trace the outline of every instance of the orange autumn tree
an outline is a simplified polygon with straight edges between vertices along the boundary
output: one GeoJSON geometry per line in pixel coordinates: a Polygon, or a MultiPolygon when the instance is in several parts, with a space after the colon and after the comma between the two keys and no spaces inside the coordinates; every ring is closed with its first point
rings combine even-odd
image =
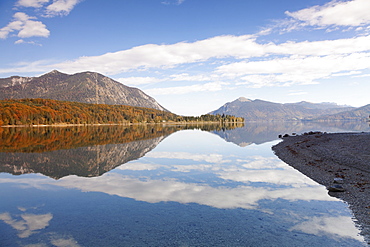
{"type": "Polygon", "coordinates": [[[46,99],[21,99],[19,100],[6,100],[0,101],[0,117],[1,125],[41,125],[64,124],[113,124],[136,123],[152,123],[164,120],[171,121],[176,119],[176,115],[172,113],[148,108],[119,105],[91,104],[75,102],[61,101],[46,99]]]}

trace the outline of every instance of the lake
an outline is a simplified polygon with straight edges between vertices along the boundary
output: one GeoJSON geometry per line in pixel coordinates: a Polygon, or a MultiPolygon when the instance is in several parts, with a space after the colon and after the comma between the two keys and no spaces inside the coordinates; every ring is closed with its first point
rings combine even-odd
{"type": "Polygon", "coordinates": [[[326,188],[312,180],[278,159],[270,148],[279,142],[278,135],[312,131],[343,132],[370,130],[368,123],[351,122],[315,123],[288,122],[284,123],[247,123],[243,126],[171,126],[151,125],[126,127],[121,126],[38,128],[0,128],[0,246],[200,246],[367,246],[346,203],[328,195],[326,188]]]}

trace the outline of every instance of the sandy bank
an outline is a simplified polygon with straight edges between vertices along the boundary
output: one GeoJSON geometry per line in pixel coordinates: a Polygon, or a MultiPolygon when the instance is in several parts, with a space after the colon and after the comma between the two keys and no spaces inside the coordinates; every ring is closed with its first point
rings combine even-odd
{"type": "Polygon", "coordinates": [[[370,133],[336,133],[332,134],[314,133],[310,134],[284,137],[282,142],[276,145],[272,148],[277,156],[282,160],[317,182],[327,187],[335,185],[343,186],[345,192],[327,192],[332,196],[339,198],[347,202],[362,229],[362,234],[366,237],[368,244],[370,239],[370,133]],[[334,178],[338,183],[334,183],[334,178]]]}

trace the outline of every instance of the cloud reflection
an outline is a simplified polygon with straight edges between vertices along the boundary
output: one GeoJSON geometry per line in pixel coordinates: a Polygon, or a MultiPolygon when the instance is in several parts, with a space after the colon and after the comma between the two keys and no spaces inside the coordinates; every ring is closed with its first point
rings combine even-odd
{"type": "MultiPolygon", "coordinates": [[[[100,177],[88,178],[73,176],[64,177],[58,181],[52,181],[40,177],[32,179],[20,178],[16,180],[19,186],[41,187],[47,184],[56,185],[68,188],[77,188],[83,191],[91,191],[131,198],[152,203],[172,201],[182,203],[196,203],[217,208],[235,208],[258,209],[259,201],[282,199],[294,201],[299,200],[308,201],[312,200],[329,201],[337,201],[338,199],[328,196],[325,188],[297,171],[276,158],[257,156],[248,157],[248,159],[215,154],[200,155],[183,152],[153,152],[136,162],[130,162],[120,166],[117,170],[146,171],[152,172],[156,179],[152,179],[150,173],[143,176],[139,173],[130,176],[113,171],[100,177]],[[220,179],[216,184],[206,179],[200,183],[190,183],[183,179],[192,177],[194,170],[196,174],[202,174],[206,177],[216,177],[220,179]],[[182,173],[187,173],[187,175],[176,179],[171,176],[171,172],[182,173]],[[230,184],[231,181],[238,182],[234,187],[224,186],[225,182],[230,184]],[[183,159],[195,161],[181,165],[183,159]],[[168,159],[168,161],[159,163],[158,159],[168,159]],[[160,173],[162,178],[157,178],[160,173]],[[208,162],[207,164],[198,162],[208,162]],[[255,183],[259,183],[256,187],[255,183]]],[[[13,180],[4,178],[0,182],[9,182],[13,180]]]]}
{"type": "Polygon", "coordinates": [[[154,164],[150,164],[139,162],[131,162],[122,165],[116,168],[118,170],[129,170],[134,171],[155,170],[166,166],[154,164]]]}
{"type": "Polygon", "coordinates": [[[235,188],[225,187],[213,187],[206,185],[195,183],[186,183],[173,180],[164,180],[138,179],[118,174],[111,173],[97,178],[80,178],[76,176],[70,176],[62,179],[55,183],[58,185],[69,188],[77,188],[83,191],[92,191],[132,198],[136,200],[154,203],[172,201],[182,203],[196,203],[217,208],[236,208],[257,209],[259,200],[274,200],[279,198],[289,200],[303,200],[308,201],[312,200],[333,201],[339,200],[328,196],[326,190],[323,186],[305,186],[289,188],[276,188],[274,189],[267,187],[239,186],[235,188]]]}
{"type": "Polygon", "coordinates": [[[60,238],[62,237],[57,238],[55,237],[50,240],[50,241],[53,246],[60,247],[79,247],[82,245],[79,245],[75,239],[71,237],[69,238],[60,238]]]}
{"type": "Polygon", "coordinates": [[[364,240],[363,236],[358,235],[358,229],[354,227],[351,228],[347,226],[354,225],[352,218],[344,216],[340,216],[338,217],[313,217],[304,222],[300,223],[296,225],[289,230],[294,231],[301,231],[305,233],[319,236],[323,236],[325,235],[330,237],[337,236],[347,238],[352,238],[360,241],[364,240]]]}
{"type": "MultiPolygon", "coordinates": [[[[164,168],[171,171],[182,172],[199,171],[212,173],[225,180],[230,180],[238,182],[242,182],[247,184],[253,182],[260,182],[281,185],[299,186],[302,184],[315,185],[316,183],[296,170],[275,157],[250,156],[249,159],[240,159],[219,154],[195,154],[184,152],[152,152],[147,155],[146,158],[154,158],[151,162],[155,162],[157,158],[166,159],[170,160],[170,165],[163,165],[145,164],[141,163],[132,170],[138,170],[138,167],[164,168]],[[191,163],[184,165],[177,165],[180,160],[191,160],[199,162],[206,162],[210,164],[191,163]]],[[[127,169],[130,164],[127,164],[123,166],[127,169]]]]}
{"type": "Polygon", "coordinates": [[[318,185],[298,184],[294,187],[269,187],[239,186],[234,188],[223,186],[215,187],[205,184],[180,182],[174,179],[153,180],[149,178],[136,178],[114,173],[109,173],[99,177],[87,178],[74,176],[69,176],[56,181],[48,179],[37,178],[26,178],[14,180],[5,178],[0,179],[0,183],[7,183],[11,182],[20,184],[24,187],[32,187],[37,183],[39,188],[43,185],[55,185],[67,188],[76,188],[86,192],[102,192],[107,194],[130,198],[151,203],[165,202],[172,201],[182,203],[196,203],[217,208],[235,208],[258,209],[259,201],[264,200],[270,200],[283,199],[293,201],[300,200],[309,201],[313,200],[328,201],[338,201],[338,199],[327,195],[325,187],[318,185]]]}
{"type": "Polygon", "coordinates": [[[18,237],[21,238],[26,238],[37,232],[37,231],[45,228],[48,226],[50,221],[53,217],[54,216],[50,213],[37,215],[38,214],[22,214],[20,215],[21,219],[14,219],[8,212],[0,214],[0,220],[4,221],[4,222],[12,227],[16,230],[18,231],[18,237]]]}
{"type": "Polygon", "coordinates": [[[197,154],[186,152],[151,152],[146,155],[146,157],[151,158],[155,158],[176,159],[187,160],[200,161],[204,161],[210,163],[222,163],[227,162],[227,160],[223,160],[223,155],[219,154],[212,153],[210,154],[197,154]]]}

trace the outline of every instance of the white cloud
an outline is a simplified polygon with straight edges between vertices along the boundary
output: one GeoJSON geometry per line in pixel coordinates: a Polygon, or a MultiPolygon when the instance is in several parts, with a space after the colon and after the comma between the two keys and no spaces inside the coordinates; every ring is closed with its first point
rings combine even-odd
{"type": "Polygon", "coordinates": [[[16,6],[27,7],[39,8],[43,7],[44,4],[49,2],[49,0],[19,0],[16,4],[16,6]]]}
{"type": "Polygon", "coordinates": [[[216,79],[215,75],[212,76],[200,74],[201,75],[190,75],[187,73],[183,73],[179,74],[174,74],[163,78],[149,77],[125,77],[114,79],[126,85],[139,85],[150,84],[154,84],[165,81],[179,81],[188,82],[199,81],[197,82],[210,81],[216,79]]]}
{"type": "Polygon", "coordinates": [[[288,55],[304,55],[319,56],[339,54],[348,54],[358,52],[364,52],[370,50],[370,36],[361,36],[359,37],[349,38],[345,39],[329,40],[316,41],[308,42],[310,41],[297,42],[293,42],[289,41],[278,45],[270,44],[267,48],[265,54],[288,55]]]}
{"type": "Polygon", "coordinates": [[[42,22],[36,21],[26,21],[24,24],[24,25],[18,34],[18,37],[23,38],[27,38],[37,36],[44,37],[48,37],[50,33],[50,32],[42,22]]]}
{"type": "Polygon", "coordinates": [[[361,70],[370,68],[370,53],[354,53],[349,55],[338,55],[318,56],[298,57],[294,56],[281,58],[277,58],[265,61],[247,62],[246,61],[229,64],[218,67],[217,72],[226,77],[235,78],[243,76],[238,84],[242,84],[251,85],[251,87],[273,86],[285,86],[295,84],[310,84],[317,83],[316,80],[326,78],[342,71],[361,70]]]}
{"type": "MultiPolygon", "coordinates": [[[[242,62],[222,66],[215,71],[220,72],[220,69],[240,66],[245,68],[244,64],[248,64],[252,71],[244,71],[241,75],[257,74],[262,75],[281,73],[278,79],[284,83],[288,82],[293,83],[298,80],[301,84],[302,79],[283,79],[289,77],[302,77],[303,74],[294,69],[299,67],[305,74],[308,83],[312,83],[317,78],[344,71],[356,70],[368,66],[360,65],[364,59],[357,60],[352,56],[351,61],[360,66],[339,66],[340,70],[324,71],[320,64],[324,62],[330,62],[335,54],[339,60],[344,60],[347,55],[353,53],[366,55],[370,48],[370,36],[364,36],[346,39],[316,41],[288,42],[277,44],[271,42],[267,43],[258,43],[255,37],[249,35],[235,36],[219,36],[190,43],[183,42],[165,45],[148,44],[112,53],[108,53],[98,56],[81,57],[73,61],[67,61],[49,66],[69,73],[74,73],[84,71],[94,71],[109,75],[136,70],[139,71],[152,68],[158,68],[167,69],[182,65],[198,63],[203,63],[211,59],[218,61],[225,59],[231,61],[242,60],[242,62]],[[311,63],[308,71],[294,62],[311,63]],[[315,60],[321,75],[317,76],[314,70],[315,60]],[[251,61],[255,59],[264,59],[261,61],[251,61]],[[258,67],[257,71],[250,66],[258,67]],[[263,69],[260,65],[267,65],[263,69]]],[[[219,80],[219,73],[204,75],[200,74],[194,75],[183,73],[160,79],[152,77],[137,77],[137,84],[157,82],[164,80],[173,81],[212,81],[219,80]]],[[[190,92],[199,90],[208,91],[214,86],[214,91],[220,89],[221,83],[211,82],[215,84],[197,85],[164,89],[160,91],[156,89],[151,89],[158,94],[166,94],[172,90],[178,94],[185,91],[190,92]]],[[[135,77],[118,79],[122,81],[136,78],[135,77]]],[[[324,63],[324,67],[331,66],[324,63]]]]}
{"type": "Polygon", "coordinates": [[[208,76],[204,75],[190,75],[187,73],[183,73],[179,74],[175,74],[170,76],[170,79],[173,81],[207,81],[212,80],[212,78],[208,76]]]}
{"type": "Polygon", "coordinates": [[[293,12],[286,11],[285,13],[296,20],[300,21],[304,25],[317,26],[321,26],[321,27],[333,25],[338,26],[359,26],[367,24],[370,24],[370,0],[363,0],[341,1],[334,0],[322,6],[315,6],[297,11],[293,12]]]}
{"type": "Polygon", "coordinates": [[[5,39],[7,38],[9,34],[18,31],[18,32],[17,36],[21,38],[27,38],[36,36],[43,37],[48,37],[50,33],[50,32],[42,22],[38,21],[34,21],[35,17],[31,17],[26,14],[22,12],[18,12],[14,14],[13,19],[15,19],[11,22],[5,27],[0,29],[0,38],[5,39]]]}
{"type": "Polygon", "coordinates": [[[294,91],[287,94],[290,96],[305,95],[309,93],[301,91],[300,91],[294,91]]]}
{"type": "MultiPolygon", "coordinates": [[[[13,15],[13,20],[6,26],[0,29],[0,39],[4,39],[8,38],[11,33],[15,32],[19,32],[15,35],[20,38],[41,37],[49,38],[50,32],[45,25],[40,21],[35,21],[36,17],[29,16],[25,13],[21,12],[18,12],[13,15]]],[[[15,5],[17,10],[18,7],[30,7],[34,8],[41,9],[40,13],[45,13],[44,17],[52,17],[60,15],[68,15],[71,10],[81,1],[79,0],[54,0],[52,4],[46,5],[50,0],[18,0],[15,5]]],[[[33,42],[27,42],[22,39],[15,41],[15,44],[31,43],[33,42]]]]}
{"type": "Polygon", "coordinates": [[[184,0],[167,0],[160,3],[163,3],[161,4],[168,5],[173,4],[175,5],[179,5],[183,3],[184,2],[186,1],[184,0]]]}
{"type": "Polygon", "coordinates": [[[360,74],[362,73],[359,71],[348,71],[350,72],[336,73],[331,75],[334,76],[346,76],[360,74]]]}
{"type": "Polygon", "coordinates": [[[223,85],[229,85],[229,83],[223,82],[211,82],[203,84],[198,84],[187,86],[172,87],[162,88],[155,88],[146,90],[147,93],[151,95],[174,95],[185,94],[195,92],[211,92],[220,91],[224,89],[223,85]]]}
{"type": "Polygon", "coordinates": [[[127,77],[125,78],[117,78],[116,81],[120,82],[126,85],[135,85],[150,84],[160,82],[164,79],[160,79],[153,77],[127,77]]]}
{"type": "Polygon", "coordinates": [[[155,68],[169,68],[183,64],[202,62],[214,57],[218,59],[228,57],[245,58],[264,55],[263,46],[255,42],[255,38],[249,35],[239,36],[230,36],[219,36],[190,43],[183,42],[167,45],[162,45],[150,44],[139,46],[133,48],[112,53],[108,53],[98,56],[82,57],[75,60],[56,64],[56,66],[65,71],[72,73],[90,70],[96,71],[107,74],[116,74],[133,70],[155,68]]]}
{"type": "Polygon", "coordinates": [[[15,41],[14,44],[29,44],[41,46],[43,45],[37,43],[33,41],[26,41],[22,39],[15,41]]]}
{"type": "Polygon", "coordinates": [[[354,77],[360,77],[358,78],[365,77],[370,77],[370,74],[365,74],[361,75],[353,76],[354,77]]]}
{"type": "Polygon", "coordinates": [[[46,16],[49,17],[68,15],[73,8],[81,1],[79,0],[54,0],[54,2],[46,7],[46,16]]]}
{"type": "MultiPolygon", "coordinates": [[[[313,55],[320,56],[338,54],[347,54],[357,52],[370,51],[370,36],[360,37],[348,39],[330,40],[311,42],[306,41],[302,42],[288,42],[280,44],[269,43],[265,44],[259,44],[253,36],[219,36],[191,43],[182,42],[168,45],[159,45],[151,44],[139,46],[133,48],[112,53],[108,53],[98,56],[82,57],[73,61],[64,62],[54,65],[64,71],[72,73],[90,70],[96,71],[107,74],[116,74],[133,70],[139,70],[153,68],[170,68],[180,65],[207,61],[212,58],[217,59],[229,58],[242,59],[265,57],[269,55],[302,55],[306,56],[313,55]]],[[[193,79],[204,80],[208,78],[198,75],[198,78],[188,76],[188,79],[193,79]]]]}
{"type": "Polygon", "coordinates": [[[19,73],[38,72],[43,73],[46,71],[50,71],[51,67],[52,69],[54,67],[49,65],[52,64],[52,61],[48,60],[37,60],[39,61],[29,62],[20,62],[16,64],[12,65],[15,67],[7,68],[0,68],[0,73],[15,73],[13,72],[19,73]]]}

